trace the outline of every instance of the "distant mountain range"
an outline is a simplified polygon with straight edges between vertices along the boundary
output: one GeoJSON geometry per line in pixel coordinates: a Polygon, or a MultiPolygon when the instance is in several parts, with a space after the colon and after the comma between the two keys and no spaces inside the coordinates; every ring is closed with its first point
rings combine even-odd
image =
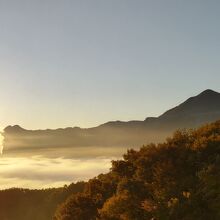
{"type": "Polygon", "coordinates": [[[220,93],[210,90],[206,90],[198,95],[190,98],[181,104],[167,111],[159,117],[149,117],[142,121],[127,121],[129,122],[116,121],[108,122],[96,127],[85,129],[79,128],[77,127],[52,130],[49,129],[45,130],[26,130],[17,125],[5,127],[3,135],[4,137],[4,152],[16,151],[28,149],[29,150],[39,150],[39,152],[43,149],[58,148],[62,149],[66,148],[71,149],[75,147],[84,147],[88,146],[101,147],[139,147],[150,142],[158,142],[163,140],[175,130],[177,129],[190,128],[195,128],[203,124],[215,121],[220,119],[220,93]]]}

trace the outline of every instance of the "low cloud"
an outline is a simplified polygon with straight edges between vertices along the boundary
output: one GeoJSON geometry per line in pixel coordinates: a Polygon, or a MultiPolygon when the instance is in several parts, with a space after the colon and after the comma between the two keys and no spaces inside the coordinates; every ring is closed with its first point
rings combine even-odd
{"type": "Polygon", "coordinates": [[[82,180],[87,180],[101,173],[108,172],[111,165],[111,160],[114,158],[106,158],[84,159],[77,159],[55,158],[47,158],[39,156],[34,156],[29,158],[17,157],[0,157],[0,181],[1,185],[0,188],[2,189],[14,187],[31,188],[38,188],[57,187],[74,182],[82,180]]]}

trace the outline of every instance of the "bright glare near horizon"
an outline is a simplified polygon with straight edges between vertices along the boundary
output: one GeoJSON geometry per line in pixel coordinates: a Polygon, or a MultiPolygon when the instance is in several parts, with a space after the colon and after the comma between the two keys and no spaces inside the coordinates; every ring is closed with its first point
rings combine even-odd
{"type": "Polygon", "coordinates": [[[92,127],[110,120],[143,120],[149,116],[157,116],[191,96],[196,95],[207,88],[219,91],[220,72],[220,31],[219,27],[220,13],[220,1],[190,0],[181,1],[171,0],[114,0],[110,1],[90,0],[63,1],[57,0],[19,0],[1,0],[0,5],[0,98],[1,102],[0,115],[0,126],[4,127],[8,125],[18,124],[28,129],[65,127],[70,126],[92,127]]]}
{"type": "Polygon", "coordinates": [[[0,172],[0,177],[1,189],[12,188],[14,187],[19,188],[25,188],[38,189],[56,187],[61,187],[66,184],[79,181],[85,181],[99,174],[108,172],[111,165],[111,158],[107,159],[103,158],[85,159],[77,159],[55,158],[47,158],[39,156],[35,156],[26,158],[22,157],[2,157],[0,163],[1,167],[0,172]]]}

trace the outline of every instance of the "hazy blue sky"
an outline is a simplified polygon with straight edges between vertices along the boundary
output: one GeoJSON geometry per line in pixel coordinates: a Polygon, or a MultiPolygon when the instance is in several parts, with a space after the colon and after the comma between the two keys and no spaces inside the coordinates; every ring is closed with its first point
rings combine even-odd
{"type": "Polygon", "coordinates": [[[119,119],[123,120],[138,119],[142,120],[148,116],[156,116],[173,106],[183,101],[188,97],[196,94],[207,88],[219,90],[220,86],[220,1],[216,0],[142,0],[37,0],[0,0],[0,126],[3,127],[9,124],[19,124],[26,128],[51,128],[71,126],[77,126],[88,127],[97,125],[106,121],[119,119]]]}

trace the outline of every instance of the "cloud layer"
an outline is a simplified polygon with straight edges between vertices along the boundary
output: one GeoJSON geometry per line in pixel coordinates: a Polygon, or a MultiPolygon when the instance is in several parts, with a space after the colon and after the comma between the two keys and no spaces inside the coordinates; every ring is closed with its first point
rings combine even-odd
{"type": "Polygon", "coordinates": [[[57,187],[74,182],[82,180],[87,180],[101,173],[109,172],[108,171],[111,165],[112,158],[79,159],[53,158],[47,158],[39,156],[29,157],[31,158],[17,157],[0,157],[0,188],[2,189],[14,187],[31,188],[38,188],[57,187]]]}

